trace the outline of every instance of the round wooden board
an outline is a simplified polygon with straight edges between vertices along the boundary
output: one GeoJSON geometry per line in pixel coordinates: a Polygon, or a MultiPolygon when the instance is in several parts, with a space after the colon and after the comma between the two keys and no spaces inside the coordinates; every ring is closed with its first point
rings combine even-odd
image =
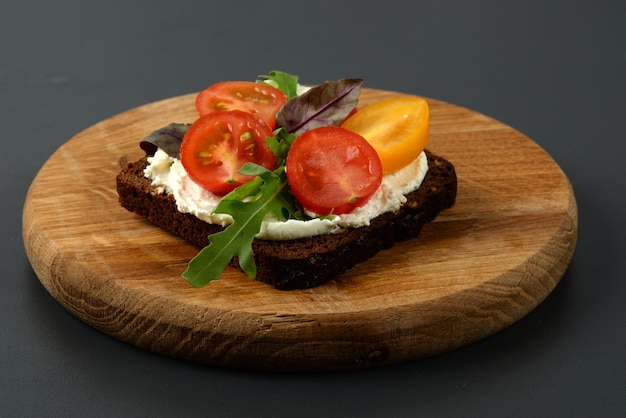
{"type": "MultiPolygon", "coordinates": [[[[114,180],[123,162],[137,160],[142,154],[137,142],[148,133],[171,122],[191,122],[195,119],[194,93],[141,106],[98,123],[75,136],[53,154],[33,181],[25,202],[23,214],[23,234],[26,251],[36,274],[51,295],[71,313],[101,331],[141,348],[169,356],[211,365],[256,370],[291,371],[342,370],[395,364],[445,352],[489,336],[522,318],[551,292],[565,272],[574,250],[577,232],[577,208],[571,184],[556,163],[537,144],[519,132],[491,118],[458,106],[430,99],[431,119],[429,149],[454,163],[458,177],[457,203],[425,228],[418,239],[398,245],[357,266],[338,280],[313,289],[282,292],[250,279],[234,269],[227,269],[222,278],[200,289],[192,288],[180,275],[198,249],[119,207],[114,180]]],[[[359,107],[399,93],[364,88],[359,107]]]]}

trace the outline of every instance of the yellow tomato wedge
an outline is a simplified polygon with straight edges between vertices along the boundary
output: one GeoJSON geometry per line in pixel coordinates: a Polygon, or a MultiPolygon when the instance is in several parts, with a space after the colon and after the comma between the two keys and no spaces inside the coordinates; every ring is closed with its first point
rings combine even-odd
{"type": "Polygon", "coordinates": [[[427,102],[421,98],[409,96],[403,96],[384,100],[367,106],[357,112],[343,123],[342,127],[361,135],[372,145],[379,155],[385,174],[397,171],[415,160],[427,145],[429,130],[429,108],[427,102]]]}

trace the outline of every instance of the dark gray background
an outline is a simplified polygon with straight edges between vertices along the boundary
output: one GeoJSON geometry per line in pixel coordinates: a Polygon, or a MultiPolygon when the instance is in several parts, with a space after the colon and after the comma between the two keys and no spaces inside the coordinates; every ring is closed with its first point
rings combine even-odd
{"type": "Polygon", "coordinates": [[[626,71],[626,8],[621,1],[395,1],[373,2],[351,1],[272,2],[180,1],[24,1],[4,5],[0,14],[0,102],[1,174],[0,387],[0,416],[264,416],[618,416],[626,414],[626,278],[624,170],[626,71]],[[462,105],[500,120],[530,136],[551,154],[573,183],[579,207],[579,240],[572,264],[557,288],[539,307],[516,324],[494,336],[451,353],[399,366],[354,372],[304,375],[241,372],[205,367],[161,357],[120,342],[89,327],[66,312],[41,286],[24,253],[21,235],[21,209],[29,185],[44,162],[65,141],[96,122],[147,102],[196,91],[212,83],[227,79],[249,79],[273,69],[289,70],[308,83],[353,76],[365,78],[366,86],[424,95],[462,105]]]}

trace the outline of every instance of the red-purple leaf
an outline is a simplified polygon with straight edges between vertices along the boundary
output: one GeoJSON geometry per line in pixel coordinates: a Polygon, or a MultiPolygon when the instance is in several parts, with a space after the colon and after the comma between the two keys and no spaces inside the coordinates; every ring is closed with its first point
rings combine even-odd
{"type": "Polygon", "coordinates": [[[147,155],[153,155],[156,151],[159,148],[163,149],[167,154],[174,158],[180,158],[180,145],[184,136],[190,125],[191,124],[170,123],[168,125],[150,133],[147,137],[141,140],[140,147],[145,151],[147,155]]]}
{"type": "Polygon", "coordinates": [[[320,126],[339,126],[356,106],[360,94],[360,90],[363,83],[363,79],[342,79],[337,81],[326,82],[310,89],[305,93],[288,101],[277,114],[277,126],[285,128],[289,132],[297,135],[320,126]]]}

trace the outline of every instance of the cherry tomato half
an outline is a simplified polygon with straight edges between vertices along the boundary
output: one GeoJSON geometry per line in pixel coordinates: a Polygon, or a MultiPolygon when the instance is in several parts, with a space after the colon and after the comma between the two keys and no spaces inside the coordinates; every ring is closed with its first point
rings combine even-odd
{"type": "Polygon", "coordinates": [[[280,90],[268,85],[254,82],[244,81],[226,81],[214,84],[199,93],[196,99],[196,107],[200,116],[219,111],[241,110],[252,114],[260,118],[273,130],[276,124],[276,114],[281,107],[287,102],[287,96],[280,90]]]}
{"type": "Polygon", "coordinates": [[[360,135],[339,127],[328,126],[309,130],[296,139],[292,145],[286,160],[286,172],[293,194],[306,209],[319,214],[340,214],[347,213],[366,203],[382,182],[382,165],[374,148],[360,135]]]}
{"type": "Polygon", "coordinates": [[[215,194],[220,195],[226,194],[238,186],[254,178],[237,172],[245,162],[253,162],[270,170],[274,169],[276,158],[267,145],[265,137],[272,136],[273,132],[265,122],[249,113],[237,110],[212,113],[201,117],[192,124],[183,138],[180,151],[182,164],[192,180],[199,185],[215,194]]]}
{"type": "Polygon", "coordinates": [[[345,120],[341,126],[363,136],[376,150],[382,162],[385,174],[397,171],[416,159],[427,145],[429,133],[429,107],[427,102],[421,98],[410,96],[387,99],[367,106],[345,120]]]}

